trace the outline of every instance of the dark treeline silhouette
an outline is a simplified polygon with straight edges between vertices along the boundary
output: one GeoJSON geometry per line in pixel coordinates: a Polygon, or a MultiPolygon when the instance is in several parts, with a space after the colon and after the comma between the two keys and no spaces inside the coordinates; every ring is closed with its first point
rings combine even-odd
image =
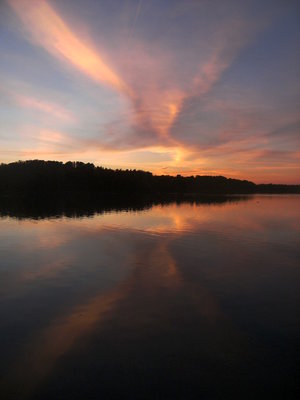
{"type": "Polygon", "coordinates": [[[74,162],[66,162],[33,160],[0,165],[0,194],[5,195],[17,194],[26,195],[53,195],[65,193],[84,193],[99,194],[116,193],[125,195],[130,194],[158,196],[177,193],[178,194],[240,194],[263,193],[300,193],[300,185],[257,185],[247,180],[229,179],[222,176],[196,176],[184,177],[180,175],[174,176],[163,175],[156,176],[149,172],[134,170],[114,170],[101,167],[95,167],[92,163],[74,162]]]}

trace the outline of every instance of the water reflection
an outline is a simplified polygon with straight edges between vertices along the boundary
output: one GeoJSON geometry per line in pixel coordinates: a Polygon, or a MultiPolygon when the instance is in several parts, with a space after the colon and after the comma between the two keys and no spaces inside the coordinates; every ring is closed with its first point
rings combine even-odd
{"type": "Polygon", "coordinates": [[[8,216],[20,219],[29,218],[33,219],[54,218],[65,216],[68,217],[77,217],[92,216],[95,214],[101,214],[109,212],[136,211],[140,211],[148,209],[156,205],[168,205],[174,203],[180,204],[184,203],[195,204],[221,204],[249,200],[250,196],[238,195],[227,196],[227,195],[178,195],[165,195],[160,197],[156,194],[154,198],[134,195],[133,196],[119,195],[105,195],[101,196],[94,194],[83,194],[65,193],[63,197],[25,196],[16,197],[6,196],[0,196],[0,216],[4,217],[8,216]]]}
{"type": "Polygon", "coordinates": [[[300,323],[298,312],[299,290],[299,268],[300,198],[296,196],[263,196],[234,201],[204,204],[195,202],[175,203],[154,206],[140,211],[97,214],[92,217],[44,219],[40,220],[5,218],[0,219],[1,282],[1,376],[1,390],[7,398],[55,399],[60,398],[147,398],[152,399],[197,398],[249,398],[289,393],[291,399],[297,392],[297,347],[300,323]]]}

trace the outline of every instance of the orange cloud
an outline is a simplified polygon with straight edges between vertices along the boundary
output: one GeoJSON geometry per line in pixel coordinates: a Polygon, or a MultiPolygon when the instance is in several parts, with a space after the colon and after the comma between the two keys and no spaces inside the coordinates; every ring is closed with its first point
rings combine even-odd
{"type": "MultiPolygon", "coordinates": [[[[179,143],[171,136],[171,130],[182,109],[184,102],[189,98],[195,96],[199,97],[208,92],[223,72],[230,64],[236,51],[244,41],[244,36],[241,34],[239,39],[231,40],[236,31],[241,29],[240,23],[225,27],[218,38],[213,38],[215,50],[208,56],[208,60],[196,70],[196,76],[191,76],[190,82],[183,82],[175,76],[169,77],[174,61],[166,49],[159,51],[148,43],[143,43],[131,37],[131,45],[130,54],[122,53],[116,56],[116,61],[122,66],[127,79],[124,81],[90,44],[79,38],[66,23],[46,1],[9,0],[10,4],[29,32],[33,41],[41,46],[53,55],[67,62],[96,81],[105,84],[126,95],[132,103],[132,113],[127,122],[140,132],[149,131],[167,145],[179,143]]],[[[49,109],[48,106],[37,104],[30,101],[31,105],[44,110],[49,109]]],[[[140,12],[141,4],[138,5],[137,14],[140,12]]]]}
{"type": "Polygon", "coordinates": [[[172,90],[161,92],[159,90],[152,92],[147,91],[143,94],[139,94],[140,98],[141,106],[136,109],[136,117],[137,123],[143,126],[150,123],[151,128],[163,139],[168,139],[169,137],[170,130],[178,114],[184,96],[185,95],[178,90],[172,90]]]}
{"type": "Polygon", "coordinates": [[[172,131],[176,122],[185,111],[185,106],[192,97],[198,100],[208,93],[219,80],[226,69],[230,67],[237,53],[249,40],[249,28],[243,21],[237,20],[223,25],[217,33],[209,39],[211,45],[204,59],[199,59],[199,64],[194,66],[189,79],[183,78],[178,71],[173,73],[175,60],[168,48],[160,48],[156,42],[153,46],[148,42],[143,42],[138,39],[132,39],[129,58],[125,53],[117,57],[117,62],[123,66],[126,73],[126,78],[135,93],[133,100],[135,110],[134,121],[140,131],[145,131],[145,127],[157,134],[160,143],[173,146],[185,147],[185,136],[183,131],[180,135],[182,140],[175,139],[172,131]]]}
{"type": "MultiPolygon", "coordinates": [[[[106,48],[104,53],[96,49],[88,41],[81,39],[75,29],[71,28],[46,0],[7,0],[22,22],[32,41],[61,61],[67,63],[98,83],[103,84],[126,96],[129,101],[129,112],[119,113],[119,119],[105,124],[98,138],[73,139],[60,136],[58,132],[60,128],[46,126],[40,129],[37,146],[33,145],[18,152],[16,158],[25,158],[40,156],[65,160],[70,157],[95,162],[101,153],[101,163],[109,167],[124,167],[135,168],[143,163],[143,169],[148,169],[155,173],[188,174],[208,173],[223,174],[233,177],[244,177],[255,180],[259,172],[251,173],[255,166],[261,167],[270,160],[281,165],[275,170],[276,164],[263,172],[277,181],[282,181],[283,169],[289,167],[294,180],[298,172],[296,165],[280,157],[281,161],[271,153],[260,153],[255,150],[258,146],[267,150],[268,144],[267,131],[279,124],[279,115],[269,117],[264,110],[257,113],[253,105],[228,104],[229,98],[198,105],[200,99],[207,95],[233,62],[236,55],[259,28],[237,16],[223,21],[208,38],[198,59],[193,58],[194,62],[187,75],[184,68],[178,68],[179,59],[165,41],[159,44],[132,34],[143,7],[142,2],[137,3],[134,21],[130,32],[116,52],[111,48],[106,48]],[[167,154],[165,159],[157,157],[152,161],[143,160],[139,153],[145,149],[161,154],[167,154]],[[207,121],[195,115],[201,107],[204,116],[207,110],[211,113],[207,121]],[[213,122],[219,118],[223,127],[215,127],[213,122]],[[192,101],[196,105],[192,116],[192,101]],[[109,64],[103,54],[109,55],[109,64]],[[271,174],[272,167],[276,176],[271,174]]],[[[15,95],[20,106],[52,115],[62,120],[72,121],[73,115],[59,105],[26,95],[15,95]]],[[[185,54],[193,56],[191,52],[185,54]]]]}
{"type": "Polygon", "coordinates": [[[31,35],[32,39],[38,44],[55,56],[70,63],[93,79],[123,92],[130,91],[122,80],[91,46],[80,39],[46,1],[42,0],[37,1],[19,0],[9,0],[9,3],[31,35]]]}

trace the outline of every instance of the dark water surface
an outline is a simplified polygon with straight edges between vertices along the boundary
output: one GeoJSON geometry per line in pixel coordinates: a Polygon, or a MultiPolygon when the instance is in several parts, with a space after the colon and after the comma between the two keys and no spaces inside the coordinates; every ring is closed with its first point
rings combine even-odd
{"type": "Polygon", "coordinates": [[[78,218],[59,217],[35,219],[2,215],[0,219],[0,336],[0,368],[1,382],[0,397],[4,399],[213,399],[298,399],[300,323],[300,196],[257,196],[214,203],[190,203],[159,205],[137,211],[115,211],[78,218]]]}

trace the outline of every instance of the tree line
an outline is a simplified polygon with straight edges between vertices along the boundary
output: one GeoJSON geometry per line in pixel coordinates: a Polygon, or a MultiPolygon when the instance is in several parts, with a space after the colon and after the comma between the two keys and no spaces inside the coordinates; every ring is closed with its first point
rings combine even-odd
{"type": "Polygon", "coordinates": [[[65,163],[57,161],[31,160],[27,161],[20,161],[7,164],[0,164],[0,194],[18,193],[27,194],[48,194],[77,192],[94,193],[144,194],[152,195],[162,195],[174,193],[185,194],[240,194],[263,193],[300,193],[300,185],[275,185],[271,184],[257,185],[251,181],[227,178],[222,176],[194,176],[184,177],[180,175],[174,176],[164,175],[156,176],[149,172],[138,170],[129,170],[102,168],[91,163],[75,162],[69,161],[65,163]]]}

